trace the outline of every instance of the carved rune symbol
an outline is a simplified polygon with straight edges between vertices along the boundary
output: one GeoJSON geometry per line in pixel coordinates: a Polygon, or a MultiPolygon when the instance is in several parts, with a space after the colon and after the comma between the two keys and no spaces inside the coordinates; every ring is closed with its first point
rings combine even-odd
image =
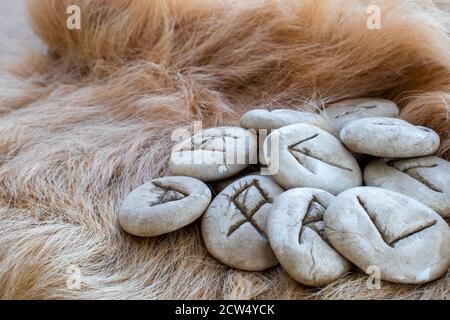
{"type": "Polygon", "coordinates": [[[158,189],[153,192],[158,192],[158,196],[154,199],[152,201],[148,202],[148,206],[154,206],[160,204],[166,203],[168,202],[180,200],[184,198],[188,195],[181,191],[169,186],[163,185],[161,182],[157,181],[153,181],[152,184],[158,189]]]}
{"type": "Polygon", "coordinates": [[[404,228],[404,230],[397,232],[397,235],[393,235],[386,227],[381,226],[377,218],[377,215],[369,210],[365,202],[358,195],[357,200],[359,204],[364,211],[369,217],[375,227],[380,235],[384,242],[391,247],[395,247],[395,244],[401,240],[411,236],[424,230],[432,226],[438,222],[436,220],[422,221],[424,222],[416,221],[412,222],[411,226],[404,228]]]}
{"type": "Polygon", "coordinates": [[[234,195],[230,197],[230,203],[232,203],[243,217],[243,219],[231,225],[226,236],[230,236],[245,223],[250,223],[263,238],[267,238],[262,228],[258,224],[254,217],[261,208],[261,207],[267,203],[272,203],[273,199],[268,194],[261,186],[258,180],[255,179],[250,182],[243,185],[238,189],[236,191],[234,195]]]}
{"type": "Polygon", "coordinates": [[[408,175],[412,178],[416,180],[432,190],[439,193],[443,193],[443,190],[442,190],[436,186],[430,181],[423,176],[418,170],[424,168],[433,168],[438,167],[438,164],[421,165],[419,164],[409,164],[404,162],[400,161],[388,161],[386,164],[391,167],[400,171],[408,175]]]}
{"type": "Polygon", "coordinates": [[[220,135],[205,136],[195,136],[191,137],[190,141],[190,145],[187,149],[183,149],[183,151],[206,150],[211,151],[226,152],[227,144],[231,144],[227,139],[233,139],[232,145],[237,143],[237,140],[241,138],[236,136],[230,135],[222,131],[220,135]]]}
{"type": "Polygon", "coordinates": [[[308,157],[313,159],[318,160],[329,165],[348,171],[354,171],[350,168],[348,168],[335,163],[330,162],[313,154],[313,152],[306,147],[301,146],[304,142],[310,141],[318,137],[319,133],[304,139],[297,143],[288,147],[288,149],[301,166],[312,173],[314,173],[308,165],[308,160],[307,162],[308,157]]]}
{"type": "Polygon", "coordinates": [[[385,122],[373,122],[370,124],[377,126],[389,126],[406,127],[412,127],[412,125],[408,123],[401,123],[393,121],[391,122],[387,122],[387,121],[385,122]]]}
{"type": "Polygon", "coordinates": [[[325,241],[327,241],[324,231],[324,227],[323,216],[326,210],[325,206],[324,206],[316,196],[313,196],[308,205],[307,210],[302,222],[302,227],[299,234],[299,244],[302,244],[302,235],[305,228],[309,228],[314,231],[325,241]]]}
{"type": "Polygon", "coordinates": [[[368,110],[376,108],[376,105],[369,105],[367,106],[362,106],[356,107],[353,109],[349,111],[344,112],[335,116],[334,119],[338,119],[348,115],[360,112],[364,110],[368,110]]]}

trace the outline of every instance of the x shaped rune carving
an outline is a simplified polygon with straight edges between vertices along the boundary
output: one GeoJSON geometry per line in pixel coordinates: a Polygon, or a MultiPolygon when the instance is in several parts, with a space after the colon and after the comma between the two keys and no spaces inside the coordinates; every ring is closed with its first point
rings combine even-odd
{"type": "Polygon", "coordinates": [[[354,171],[351,169],[343,166],[326,160],[318,156],[313,154],[313,152],[306,147],[301,145],[316,138],[320,135],[319,134],[315,134],[298,142],[288,147],[288,149],[301,166],[310,172],[314,173],[308,166],[305,160],[307,157],[315,159],[327,164],[338,168],[343,170],[350,171],[354,171]]]}
{"type": "Polygon", "coordinates": [[[236,208],[243,217],[243,219],[231,225],[226,236],[230,236],[243,225],[246,223],[250,223],[262,237],[268,239],[261,227],[257,223],[254,219],[255,214],[261,209],[261,207],[267,203],[272,203],[273,200],[268,194],[261,186],[258,180],[255,179],[250,182],[243,185],[238,189],[236,191],[234,195],[230,197],[230,203],[233,203],[236,208]],[[257,203],[252,204],[252,207],[248,208],[247,205],[247,200],[249,193],[253,193],[252,196],[255,197],[261,197],[257,203]]]}
{"type": "Polygon", "coordinates": [[[404,230],[399,232],[399,234],[395,236],[389,235],[386,231],[379,223],[375,214],[369,210],[365,202],[360,198],[362,197],[357,196],[357,201],[362,209],[368,216],[377,230],[384,242],[391,247],[394,247],[396,243],[403,239],[404,239],[424,230],[431,227],[438,222],[435,220],[431,220],[425,221],[419,224],[417,222],[415,226],[412,225],[404,230]]]}

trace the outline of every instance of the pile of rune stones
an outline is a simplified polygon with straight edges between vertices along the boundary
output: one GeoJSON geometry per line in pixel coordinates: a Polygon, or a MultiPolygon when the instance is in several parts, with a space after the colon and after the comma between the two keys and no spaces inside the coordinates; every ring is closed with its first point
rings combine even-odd
{"type": "Polygon", "coordinates": [[[124,230],[136,236],[151,237],[175,231],[193,222],[202,216],[201,229],[204,242],[211,255],[228,266],[247,271],[261,271],[280,264],[291,277],[304,285],[321,287],[333,282],[356,267],[369,274],[372,267],[379,267],[381,279],[397,283],[418,284],[429,282],[443,276],[450,268],[450,229],[446,221],[450,216],[450,162],[432,155],[439,149],[440,137],[431,129],[413,125],[398,118],[399,109],[392,101],[380,99],[354,99],[333,104],[318,113],[284,109],[272,110],[253,110],[243,115],[239,127],[209,128],[193,135],[173,148],[169,166],[172,175],[147,182],[130,193],[124,200],[119,213],[119,222],[124,230]],[[267,132],[268,136],[261,139],[261,132],[267,132]]]}

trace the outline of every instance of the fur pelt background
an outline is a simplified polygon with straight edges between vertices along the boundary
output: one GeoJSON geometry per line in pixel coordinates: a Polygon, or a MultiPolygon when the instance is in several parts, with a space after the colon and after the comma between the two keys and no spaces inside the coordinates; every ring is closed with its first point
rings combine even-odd
{"type": "Polygon", "coordinates": [[[426,1],[300,0],[294,1],[142,0],[29,0],[30,17],[35,32],[49,48],[46,54],[28,52],[20,64],[2,68],[0,79],[0,297],[21,299],[92,298],[96,299],[233,298],[310,298],[382,298],[417,299],[448,298],[450,274],[430,284],[419,286],[400,285],[383,282],[381,290],[369,290],[366,285],[367,277],[357,270],[323,289],[311,289],[296,283],[278,266],[260,274],[229,269],[210,256],[202,242],[198,222],[177,232],[152,239],[134,237],[123,232],[118,225],[117,214],[121,201],[132,189],[153,178],[166,174],[167,160],[172,144],[170,136],[174,128],[187,127],[195,120],[202,120],[204,127],[238,123],[239,115],[252,108],[316,108],[340,99],[371,96],[393,99],[402,109],[402,118],[435,129],[442,138],[441,155],[450,160],[450,13],[445,3],[426,1]],[[366,6],[374,2],[381,6],[382,30],[368,30],[366,6]],[[82,14],[82,30],[66,29],[66,7],[78,3],[82,14]],[[82,276],[81,289],[72,289],[66,285],[71,265],[79,266],[82,276]]]}

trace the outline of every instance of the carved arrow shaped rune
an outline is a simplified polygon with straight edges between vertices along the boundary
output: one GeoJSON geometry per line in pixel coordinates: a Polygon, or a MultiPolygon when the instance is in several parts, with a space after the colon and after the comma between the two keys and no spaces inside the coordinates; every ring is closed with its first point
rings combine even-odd
{"type": "Polygon", "coordinates": [[[166,203],[168,202],[180,200],[184,198],[188,195],[181,191],[169,186],[165,185],[164,186],[161,182],[155,181],[151,183],[156,187],[157,187],[160,194],[158,198],[154,201],[153,201],[147,204],[150,206],[154,206],[160,204],[166,203]]]}
{"type": "Polygon", "coordinates": [[[302,146],[305,142],[310,141],[318,137],[319,133],[309,137],[298,142],[288,147],[288,149],[290,152],[299,163],[303,167],[310,172],[314,173],[308,166],[306,161],[307,157],[320,161],[328,165],[336,167],[340,169],[352,172],[352,169],[335,163],[330,162],[318,156],[314,155],[314,153],[306,147],[302,146]]]}

